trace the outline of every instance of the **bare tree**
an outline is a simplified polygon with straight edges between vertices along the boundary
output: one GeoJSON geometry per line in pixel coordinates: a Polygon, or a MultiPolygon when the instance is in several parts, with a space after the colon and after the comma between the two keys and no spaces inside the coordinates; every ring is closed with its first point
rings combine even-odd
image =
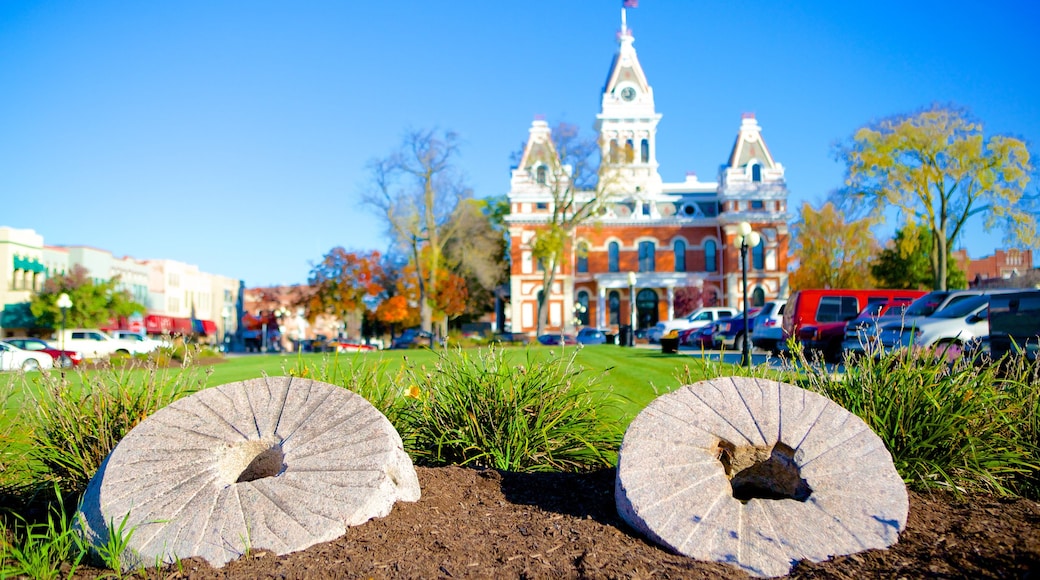
{"type": "Polygon", "coordinates": [[[432,331],[434,305],[431,299],[437,287],[438,269],[441,265],[445,245],[456,237],[458,230],[451,217],[462,200],[472,197],[472,192],[464,184],[462,176],[456,165],[459,154],[458,137],[453,131],[429,130],[407,130],[399,148],[386,157],[369,162],[372,182],[370,190],[364,194],[363,201],[386,220],[387,232],[398,249],[408,254],[417,272],[419,291],[420,324],[423,330],[432,331]]]}
{"type": "MultiPolygon", "coordinates": [[[[533,258],[539,262],[543,276],[541,292],[537,304],[537,334],[542,335],[547,324],[549,295],[559,269],[566,258],[577,228],[598,219],[607,202],[616,195],[618,186],[617,164],[600,163],[601,147],[597,140],[581,138],[577,126],[561,123],[552,133],[551,145],[541,149],[543,157],[537,160],[547,169],[543,185],[551,196],[549,220],[537,229],[531,243],[533,258]]],[[[532,160],[528,159],[526,165],[532,165],[532,160]]],[[[525,157],[531,153],[525,150],[525,157]]]]}

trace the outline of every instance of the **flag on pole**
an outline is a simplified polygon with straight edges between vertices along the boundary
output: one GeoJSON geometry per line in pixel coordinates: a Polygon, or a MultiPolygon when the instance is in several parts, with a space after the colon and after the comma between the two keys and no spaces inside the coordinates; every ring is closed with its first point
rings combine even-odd
{"type": "Polygon", "coordinates": [[[637,8],[638,6],[638,0],[622,0],[623,9],[624,8],[637,8]]]}

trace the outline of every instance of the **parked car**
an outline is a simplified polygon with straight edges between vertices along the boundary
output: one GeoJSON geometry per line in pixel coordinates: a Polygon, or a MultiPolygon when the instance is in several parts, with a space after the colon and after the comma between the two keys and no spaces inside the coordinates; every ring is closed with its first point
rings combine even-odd
{"type": "Polygon", "coordinates": [[[42,339],[34,338],[17,337],[15,338],[9,338],[2,341],[24,350],[31,351],[43,352],[51,356],[54,366],[61,368],[68,368],[79,365],[83,361],[83,357],[80,352],[69,350],[62,350],[54,347],[42,339]]]}
{"type": "Polygon", "coordinates": [[[168,346],[166,342],[152,338],[143,333],[126,330],[115,330],[110,333],[113,338],[139,343],[135,349],[135,353],[149,353],[154,351],[165,345],[168,346]]]}
{"type": "Polygon", "coordinates": [[[414,346],[429,346],[432,335],[430,332],[417,328],[410,328],[403,331],[401,335],[393,339],[391,343],[391,349],[398,349],[411,348],[414,346]]]}
{"type": "Polygon", "coordinates": [[[955,347],[954,353],[959,353],[966,344],[989,335],[988,310],[990,295],[977,295],[941,309],[930,316],[905,322],[899,321],[887,323],[881,326],[880,339],[881,345],[885,352],[889,352],[910,347],[925,348],[934,346],[941,349],[955,347]]]}
{"type": "Polygon", "coordinates": [[[784,308],[783,321],[783,331],[786,336],[800,338],[799,332],[803,326],[814,326],[818,332],[822,325],[829,325],[824,332],[830,336],[836,329],[838,338],[843,334],[845,323],[853,319],[871,303],[896,299],[913,300],[926,294],[922,291],[912,290],[882,289],[810,289],[797,291],[792,294],[784,308]]]}
{"type": "Polygon", "coordinates": [[[690,346],[702,349],[710,349],[714,348],[713,341],[713,325],[708,325],[700,328],[692,328],[681,331],[678,334],[680,345],[690,346]]]}
{"type": "Polygon", "coordinates": [[[647,330],[647,339],[651,342],[659,342],[661,337],[674,330],[679,331],[692,328],[698,328],[710,325],[717,320],[734,316],[736,313],[736,309],[721,307],[702,307],[684,317],[658,323],[647,330]]]}
{"type": "Polygon", "coordinates": [[[857,356],[862,355],[866,352],[880,352],[879,334],[881,325],[891,322],[904,320],[905,314],[911,303],[904,300],[893,299],[885,302],[876,302],[869,305],[855,318],[847,322],[844,329],[844,335],[841,345],[842,352],[847,355],[857,356]]]}
{"type": "MultiPolygon", "coordinates": [[[[745,330],[743,313],[741,312],[730,318],[720,320],[714,323],[712,333],[713,343],[716,348],[724,350],[729,349],[737,350],[742,352],[748,331],[745,330]]],[[[753,331],[754,319],[760,309],[756,308],[748,311],[748,324],[753,331]]]]}
{"type": "Polygon", "coordinates": [[[8,371],[19,370],[27,372],[37,370],[45,370],[53,368],[54,364],[54,359],[48,354],[44,352],[24,350],[12,344],[4,342],[0,342],[0,371],[8,371]]]}
{"type": "Polygon", "coordinates": [[[74,350],[81,353],[85,358],[107,357],[113,355],[129,355],[150,352],[149,346],[144,346],[141,341],[115,338],[102,331],[94,329],[66,329],[56,333],[56,337],[50,342],[52,346],[63,347],[67,350],[74,350]]]}
{"type": "Polygon", "coordinates": [[[379,350],[375,347],[357,339],[344,338],[331,341],[331,344],[335,352],[343,353],[354,352],[369,352],[379,350]]]}
{"type": "Polygon", "coordinates": [[[988,313],[989,323],[989,339],[990,355],[996,361],[1008,353],[1023,356],[1033,362],[1040,360],[1040,290],[1026,290],[1021,292],[1005,293],[991,296],[988,313]]]}
{"type": "Polygon", "coordinates": [[[782,324],[783,314],[787,300],[773,300],[765,303],[760,309],[752,326],[752,346],[766,350],[775,355],[779,352],[781,346],[787,338],[784,334],[782,324]]]}
{"type": "Polygon", "coordinates": [[[578,343],[576,336],[558,333],[547,333],[539,336],[537,339],[540,344],[549,346],[560,345],[577,345],[578,343]]]}
{"type": "Polygon", "coordinates": [[[575,338],[578,343],[587,345],[606,344],[608,341],[608,331],[588,327],[580,329],[575,338]]]}

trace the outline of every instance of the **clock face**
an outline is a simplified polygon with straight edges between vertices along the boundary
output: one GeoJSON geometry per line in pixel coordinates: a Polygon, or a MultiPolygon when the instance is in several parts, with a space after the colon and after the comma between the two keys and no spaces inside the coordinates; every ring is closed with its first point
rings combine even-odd
{"type": "Polygon", "coordinates": [[[635,99],[636,95],[636,90],[632,87],[626,87],[622,89],[620,94],[622,99],[626,101],[631,101],[635,99]]]}

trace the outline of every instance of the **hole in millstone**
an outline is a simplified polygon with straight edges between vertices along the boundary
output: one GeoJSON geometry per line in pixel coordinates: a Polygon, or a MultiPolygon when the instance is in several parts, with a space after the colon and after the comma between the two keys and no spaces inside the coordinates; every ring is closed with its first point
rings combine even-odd
{"type": "Polygon", "coordinates": [[[277,444],[260,451],[246,466],[237,477],[236,483],[248,482],[278,475],[284,468],[284,454],[280,445],[277,444]]]}
{"type": "Polygon", "coordinates": [[[745,503],[752,499],[792,499],[804,502],[811,496],[812,490],[801,476],[800,471],[794,459],[794,450],[785,444],[778,442],[772,448],[751,446],[738,447],[725,440],[718,442],[717,457],[724,467],[726,475],[730,480],[733,498],[745,503]]]}

